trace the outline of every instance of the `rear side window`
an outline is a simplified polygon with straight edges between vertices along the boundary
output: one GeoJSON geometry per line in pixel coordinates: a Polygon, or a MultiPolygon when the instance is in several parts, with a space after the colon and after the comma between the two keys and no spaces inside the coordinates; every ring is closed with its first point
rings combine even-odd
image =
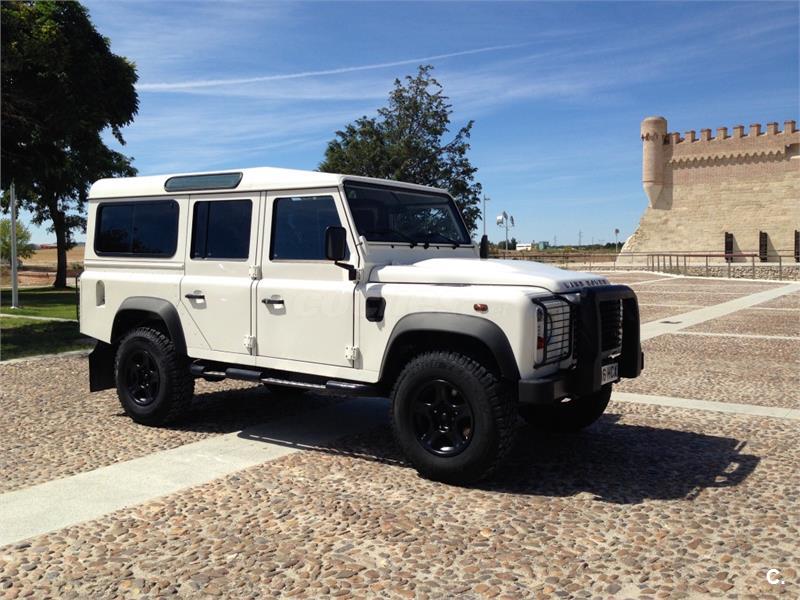
{"type": "Polygon", "coordinates": [[[141,202],[101,204],[98,208],[94,250],[99,255],[129,255],[153,257],[173,257],[177,247],[179,209],[177,202],[171,200],[141,202]]]}
{"type": "Polygon", "coordinates": [[[228,200],[226,201],[200,201],[195,203],[193,217],[191,259],[247,259],[249,255],[251,226],[252,204],[251,200],[228,200]]]}
{"type": "Polygon", "coordinates": [[[324,247],[325,233],[328,226],[342,226],[332,196],[312,196],[310,197],[300,197],[278,198],[274,201],[274,209],[270,258],[281,260],[326,260],[324,247]]]}

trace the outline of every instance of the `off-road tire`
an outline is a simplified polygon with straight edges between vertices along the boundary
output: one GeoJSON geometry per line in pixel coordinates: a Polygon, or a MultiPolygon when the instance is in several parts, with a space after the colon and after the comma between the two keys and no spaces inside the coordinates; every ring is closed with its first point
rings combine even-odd
{"type": "Polygon", "coordinates": [[[526,422],[538,430],[548,432],[568,433],[579,431],[589,426],[599,419],[605,411],[610,400],[612,385],[608,384],[596,392],[585,396],[572,399],[568,402],[562,402],[555,404],[542,406],[532,405],[521,405],[518,412],[526,422]]]}
{"type": "Polygon", "coordinates": [[[190,405],[194,392],[194,379],[190,373],[187,357],[178,354],[172,341],[160,331],[146,327],[139,327],[126,334],[120,343],[116,354],[114,370],[118,396],[123,409],[128,416],[138,423],[150,426],[160,426],[170,423],[180,416],[190,405]],[[150,356],[159,379],[159,385],[152,401],[145,404],[136,401],[129,389],[129,383],[126,373],[134,357],[143,353],[150,356]]]}
{"type": "Polygon", "coordinates": [[[452,484],[469,484],[486,477],[500,464],[510,450],[515,429],[515,408],[514,399],[507,386],[493,373],[471,358],[455,352],[433,351],[416,356],[408,363],[396,380],[390,395],[392,424],[395,439],[409,461],[423,477],[452,484]],[[459,396],[470,405],[472,421],[471,436],[465,448],[453,456],[439,456],[426,449],[415,431],[413,403],[418,401],[417,391],[422,387],[443,380],[458,389],[459,396]]]}

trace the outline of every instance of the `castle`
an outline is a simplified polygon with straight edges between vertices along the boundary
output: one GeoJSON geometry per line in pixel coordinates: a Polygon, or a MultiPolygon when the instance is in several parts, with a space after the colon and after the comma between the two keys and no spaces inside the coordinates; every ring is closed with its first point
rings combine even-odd
{"type": "MultiPolygon", "coordinates": [[[[643,146],[643,186],[649,201],[636,232],[625,243],[622,253],[688,252],[726,254],[757,253],[762,260],[774,261],[780,253],[784,261],[794,261],[800,227],[800,135],[794,120],[786,121],[781,132],[777,123],[768,123],[764,132],[759,124],[751,125],[747,133],[742,125],[733,127],[732,136],[726,127],[718,128],[713,138],[710,129],[702,129],[698,140],[695,131],[688,131],[683,138],[679,133],[668,133],[666,118],[657,116],[644,119],[641,124],[641,138],[643,146]]],[[[751,259],[733,257],[734,261],[751,259]]]]}

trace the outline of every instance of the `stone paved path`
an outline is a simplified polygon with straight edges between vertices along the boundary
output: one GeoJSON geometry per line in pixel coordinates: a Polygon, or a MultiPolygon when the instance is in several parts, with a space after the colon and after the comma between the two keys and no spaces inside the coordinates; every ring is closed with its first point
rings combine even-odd
{"type": "Polygon", "coordinates": [[[11,532],[0,552],[0,590],[5,597],[312,597],[554,597],[695,597],[794,598],[800,596],[800,459],[797,380],[800,352],[791,313],[752,308],[797,308],[799,293],[789,286],[690,278],[653,279],[653,275],[620,273],[616,281],[638,282],[642,291],[656,288],[654,319],[683,323],[645,323],[646,370],[641,378],[623,383],[600,422],[575,436],[544,436],[520,425],[510,463],[486,483],[471,489],[435,484],[419,478],[402,460],[386,425],[385,404],[373,404],[369,422],[360,423],[357,404],[307,396],[273,397],[254,387],[204,385],[186,422],[176,429],[154,430],[138,427],[120,417],[112,394],[85,394],[85,359],[76,357],[47,362],[51,377],[30,378],[24,363],[0,366],[0,493],[0,535],[11,532]],[[99,477],[105,484],[81,486],[61,503],[90,508],[54,525],[39,517],[38,529],[28,527],[35,519],[9,510],[13,498],[35,500],[37,492],[99,477]],[[124,474],[137,460],[154,479],[104,505],[106,470],[124,474]],[[697,310],[676,308],[695,290],[716,302],[697,310]],[[315,438],[297,424],[325,422],[315,438]],[[778,568],[783,585],[769,585],[766,572],[778,568]]]}

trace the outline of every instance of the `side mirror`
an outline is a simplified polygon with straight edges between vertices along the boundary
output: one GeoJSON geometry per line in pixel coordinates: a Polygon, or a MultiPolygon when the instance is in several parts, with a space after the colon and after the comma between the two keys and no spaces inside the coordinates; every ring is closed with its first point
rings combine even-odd
{"type": "Polygon", "coordinates": [[[479,256],[482,260],[488,258],[489,254],[489,243],[487,235],[483,235],[480,242],[479,251],[479,256]]]}
{"type": "Polygon", "coordinates": [[[335,262],[342,261],[347,256],[346,230],[340,226],[327,226],[325,233],[325,254],[327,259],[335,262]]]}

